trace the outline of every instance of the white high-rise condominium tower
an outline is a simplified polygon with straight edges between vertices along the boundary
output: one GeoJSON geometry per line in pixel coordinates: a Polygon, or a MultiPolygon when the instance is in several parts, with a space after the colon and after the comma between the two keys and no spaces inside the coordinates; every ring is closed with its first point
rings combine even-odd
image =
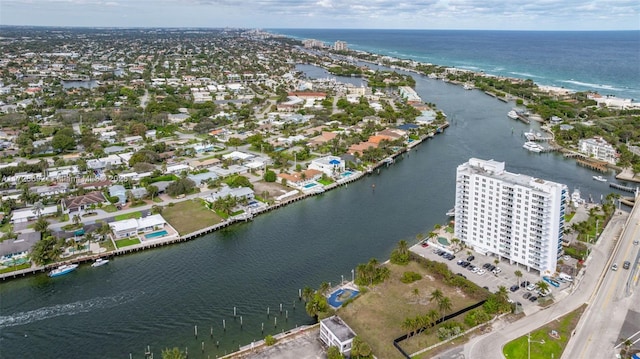
{"type": "Polygon", "coordinates": [[[455,221],[455,236],[468,246],[480,253],[496,255],[513,263],[524,265],[528,270],[535,269],[542,275],[555,273],[558,256],[561,251],[564,223],[565,208],[568,196],[568,188],[563,184],[505,171],[505,162],[472,158],[468,162],[458,166],[456,178],[455,221]]]}

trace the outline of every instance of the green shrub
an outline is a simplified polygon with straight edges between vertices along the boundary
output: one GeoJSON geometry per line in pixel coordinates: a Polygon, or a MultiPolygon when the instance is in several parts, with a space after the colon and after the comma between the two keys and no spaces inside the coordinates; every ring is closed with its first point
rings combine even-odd
{"type": "Polygon", "coordinates": [[[422,279],[422,276],[418,273],[410,271],[406,271],[408,272],[404,272],[400,280],[401,280],[402,283],[406,283],[406,284],[414,282],[418,280],[422,279]]]}
{"type": "Polygon", "coordinates": [[[267,346],[271,346],[275,344],[278,341],[271,335],[267,335],[265,338],[265,343],[267,346]]]}

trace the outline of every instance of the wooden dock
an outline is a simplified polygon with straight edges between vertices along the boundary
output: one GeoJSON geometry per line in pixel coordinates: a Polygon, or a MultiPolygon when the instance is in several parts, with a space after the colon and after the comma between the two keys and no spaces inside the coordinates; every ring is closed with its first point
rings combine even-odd
{"type": "Polygon", "coordinates": [[[609,183],[609,187],[624,191],[632,193],[636,193],[637,190],[638,192],[638,187],[634,187],[626,186],[615,183],[609,183]]]}

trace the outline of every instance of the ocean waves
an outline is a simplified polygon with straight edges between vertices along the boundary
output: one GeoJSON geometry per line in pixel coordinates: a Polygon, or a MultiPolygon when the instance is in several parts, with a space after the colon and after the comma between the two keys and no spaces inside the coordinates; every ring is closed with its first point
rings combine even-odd
{"type": "Polygon", "coordinates": [[[132,301],[139,297],[141,293],[125,292],[116,295],[105,297],[99,297],[86,300],[40,308],[31,311],[15,313],[7,316],[0,316],[0,329],[10,327],[30,324],[31,323],[66,315],[69,316],[93,311],[99,309],[110,308],[127,303],[132,301]]]}
{"type": "Polygon", "coordinates": [[[573,80],[563,80],[561,82],[589,88],[600,89],[616,91],[621,91],[625,90],[625,89],[613,86],[614,85],[598,84],[585,82],[573,80]]]}

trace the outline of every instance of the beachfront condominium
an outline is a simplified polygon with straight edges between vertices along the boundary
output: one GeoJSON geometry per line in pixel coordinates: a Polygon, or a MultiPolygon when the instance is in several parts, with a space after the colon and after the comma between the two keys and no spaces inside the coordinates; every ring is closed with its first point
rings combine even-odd
{"type": "Polygon", "coordinates": [[[567,203],[567,186],[562,184],[528,176],[505,171],[505,162],[472,158],[468,162],[458,166],[456,176],[455,225],[455,236],[464,244],[483,254],[496,256],[524,266],[528,270],[538,270],[542,276],[556,272],[557,259],[562,249],[565,207],[567,203]]]}

